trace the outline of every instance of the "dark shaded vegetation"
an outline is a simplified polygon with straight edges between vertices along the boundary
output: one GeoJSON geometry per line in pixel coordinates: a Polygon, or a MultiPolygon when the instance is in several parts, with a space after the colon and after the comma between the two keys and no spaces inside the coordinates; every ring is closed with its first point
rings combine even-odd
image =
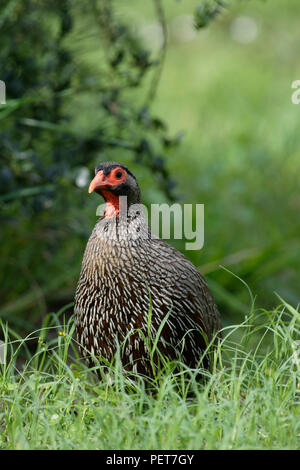
{"type": "Polygon", "coordinates": [[[79,269],[83,246],[90,231],[89,216],[94,214],[93,205],[86,207],[89,203],[86,192],[81,189],[86,186],[95,165],[100,161],[107,159],[113,150],[128,154],[129,158],[151,174],[168,199],[172,200],[174,184],[165,163],[165,151],[178,143],[168,135],[164,121],[151,114],[147,101],[141,106],[136,106],[133,97],[134,90],[141,86],[144,76],[157,65],[127,24],[115,15],[112,3],[104,1],[91,2],[85,6],[68,0],[43,3],[30,0],[10,3],[1,12],[1,36],[3,43],[0,54],[1,76],[7,87],[8,104],[1,108],[1,184],[0,191],[2,231],[1,283],[2,315],[13,323],[30,328],[33,322],[50,308],[56,309],[63,303],[72,299],[75,280],[79,269]],[[96,66],[81,59],[92,37],[98,58],[96,66]],[[83,111],[84,119],[80,121],[83,111]]]}

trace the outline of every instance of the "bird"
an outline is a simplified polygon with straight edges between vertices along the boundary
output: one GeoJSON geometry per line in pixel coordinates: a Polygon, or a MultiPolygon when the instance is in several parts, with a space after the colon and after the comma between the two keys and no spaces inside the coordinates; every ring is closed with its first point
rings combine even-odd
{"type": "Polygon", "coordinates": [[[121,355],[122,368],[129,373],[153,377],[163,357],[170,361],[179,361],[189,368],[209,367],[209,357],[205,353],[208,343],[215,345],[220,337],[221,323],[220,313],[204,278],[196,267],[185,255],[162,239],[152,233],[141,205],[141,191],[135,175],[123,164],[113,161],[99,163],[95,169],[95,176],[89,185],[89,193],[95,192],[104,198],[104,212],[97,222],[88,241],[84,252],[80,274],[75,295],[74,312],[77,340],[81,356],[87,359],[90,365],[94,364],[95,359],[103,364],[112,364],[118,350],[121,355]],[[155,352],[150,349],[155,343],[155,352]]]}

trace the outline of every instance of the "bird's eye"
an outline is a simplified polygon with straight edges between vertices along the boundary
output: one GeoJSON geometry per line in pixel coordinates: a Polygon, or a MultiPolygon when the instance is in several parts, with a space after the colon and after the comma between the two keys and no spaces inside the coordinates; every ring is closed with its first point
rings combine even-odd
{"type": "Polygon", "coordinates": [[[115,175],[116,178],[118,179],[122,178],[123,175],[121,171],[118,171],[115,175]]]}

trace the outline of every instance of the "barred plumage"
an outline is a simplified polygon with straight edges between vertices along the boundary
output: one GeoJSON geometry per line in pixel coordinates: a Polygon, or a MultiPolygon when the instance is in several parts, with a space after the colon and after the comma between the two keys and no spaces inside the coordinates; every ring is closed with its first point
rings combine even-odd
{"type": "MultiPolygon", "coordinates": [[[[148,335],[148,320],[150,302],[151,321],[150,332],[153,339],[161,324],[165,321],[158,345],[159,350],[171,359],[175,359],[180,355],[182,361],[191,367],[197,367],[207,343],[221,327],[220,315],[204,279],[192,263],[181,253],[169,244],[151,234],[143,213],[136,204],[140,203],[140,191],[135,178],[125,166],[116,162],[107,162],[96,167],[96,175],[90,187],[104,197],[107,205],[106,213],[96,224],[85,250],[80,277],[75,296],[75,318],[78,342],[81,346],[81,354],[86,357],[88,351],[109,361],[113,359],[116,349],[116,341],[120,344],[125,341],[122,356],[123,368],[147,375],[152,375],[152,370],[149,360],[149,352],[143,337],[148,335]],[[120,195],[127,196],[128,212],[122,217],[119,205],[120,195]]],[[[203,366],[208,366],[206,357],[203,366]]]]}

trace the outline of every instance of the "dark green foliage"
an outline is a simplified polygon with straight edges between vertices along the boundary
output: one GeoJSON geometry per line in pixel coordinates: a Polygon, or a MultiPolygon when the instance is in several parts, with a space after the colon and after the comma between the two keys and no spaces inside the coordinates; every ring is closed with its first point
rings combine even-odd
{"type": "Polygon", "coordinates": [[[49,189],[30,192],[30,200],[21,199],[22,206],[35,212],[43,211],[55,195],[62,182],[70,188],[74,183],[74,175],[84,166],[92,167],[95,161],[103,159],[103,152],[108,148],[125,148],[135,159],[161,176],[167,196],[172,197],[169,177],[164,158],[156,155],[161,154],[166,137],[166,126],[160,119],[151,116],[148,106],[138,107],[125,96],[128,89],[140,86],[145,75],[156,63],[150,59],[150,52],[144,49],[127,25],[114,16],[113,3],[105,1],[94,1],[84,8],[77,2],[70,0],[54,1],[43,3],[32,0],[25,0],[21,2],[10,2],[11,8],[2,12],[5,16],[1,30],[2,46],[0,54],[1,78],[6,84],[10,115],[5,107],[0,110],[1,128],[2,158],[0,194],[5,195],[1,200],[12,201],[8,193],[26,195],[23,190],[47,184],[49,189]],[[100,67],[88,67],[80,61],[80,56],[71,46],[79,31],[76,23],[81,16],[88,22],[94,21],[95,33],[99,35],[99,43],[101,63],[100,67]],[[74,95],[78,96],[87,92],[97,104],[100,117],[97,121],[91,113],[84,133],[78,132],[74,124],[74,117],[66,105],[72,103],[74,95]],[[153,139],[158,142],[155,147],[153,139]]]}
{"type": "MultiPolygon", "coordinates": [[[[171,200],[175,197],[173,181],[166,165],[165,152],[180,141],[179,135],[172,138],[168,135],[166,123],[159,117],[153,116],[150,108],[151,102],[133,99],[148,73],[154,73],[159,62],[143,45],[132,29],[114,10],[114,1],[95,0],[84,3],[74,0],[54,0],[43,2],[32,0],[10,1],[0,11],[0,78],[6,83],[7,105],[0,107],[0,120],[1,164],[0,173],[1,243],[6,252],[1,261],[1,283],[2,315],[14,322],[27,324],[11,314],[31,307],[30,318],[34,318],[34,313],[47,309],[45,297],[58,287],[65,288],[67,280],[75,282],[74,275],[79,269],[80,256],[75,256],[74,250],[83,251],[82,240],[86,240],[90,229],[86,215],[80,211],[86,202],[80,188],[87,186],[95,165],[101,161],[111,159],[114,152],[118,152],[118,158],[131,160],[155,176],[162,192],[171,200]],[[97,55],[93,60],[86,59],[86,50],[97,55]],[[97,51],[88,50],[97,44],[97,51]],[[69,242],[71,237],[73,241],[72,249],[69,242]]],[[[72,297],[71,288],[62,295],[61,302],[72,297]]]]}

